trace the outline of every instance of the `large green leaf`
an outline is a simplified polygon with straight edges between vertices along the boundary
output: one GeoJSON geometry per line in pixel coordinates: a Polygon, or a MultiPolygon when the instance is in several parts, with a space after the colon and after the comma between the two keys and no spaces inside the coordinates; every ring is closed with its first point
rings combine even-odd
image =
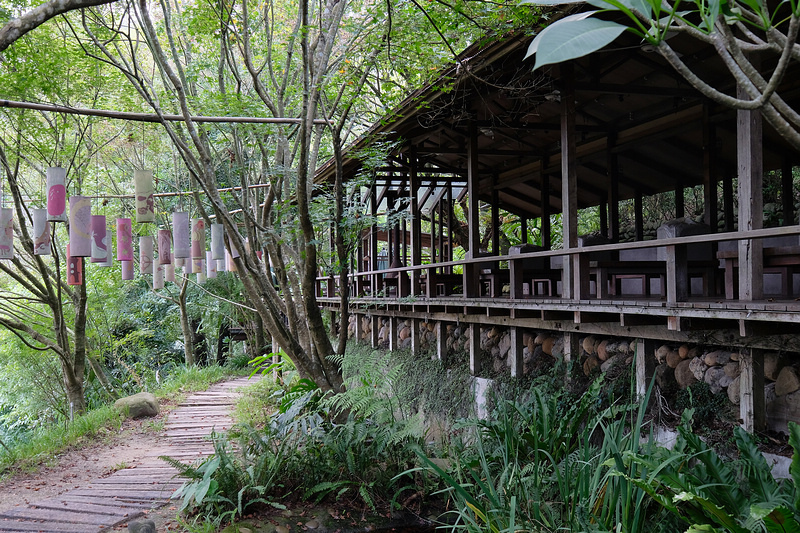
{"type": "Polygon", "coordinates": [[[569,16],[555,22],[540,32],[531,44],[526,57],[536,54],[535,69],[544,65],[558,63],[587,55],[600,49],[612,42],[627,28],[623,25],[613,22],[590,18],[594,12],[587,12],[569,16]]]}
{"type": "Polygon", "coordinates": [[[796,508],[800,508],[800,425],[790,421],[788,424],[789,434],[789,442],[793,450],[792,460],[790,467],[790,474],[794,483],[795,500],[794,503],[796,508]]]}

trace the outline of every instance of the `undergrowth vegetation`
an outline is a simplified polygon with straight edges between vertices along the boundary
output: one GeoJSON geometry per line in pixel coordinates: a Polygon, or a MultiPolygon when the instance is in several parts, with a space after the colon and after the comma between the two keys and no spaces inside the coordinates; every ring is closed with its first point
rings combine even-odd
{"type": "Polygon", "coordinates": [[[405,508],[418,516],[439,515],[440,525],[449,531],[498,533],[576,531],[599,532],[798,532],[798,483],[800,479],[800,429],[792,424],[791,443],[795,451],[790,480],[775,480],[751,436],[740,430],[735,431],[736,456],[721,456],[693,431],[694,409],[685,409],[673,450],[656,444],[647,411],[648,398],[632,401],[630,375],[618,375],[618,382],[569,380],[570,369],[560,364],[533,378],[496,382],[490,394],[489,415],[479,419],[472,408],[473,378],[425,355],[380,351],[353,345],[340,360],[347,383],[346,392],[326,397],[309,380],[299,380],[288,363],[280,367],[283,387],[266,378],[248,394],[245,422],[226,435],[215,435],[215,456],[189,466],[167,458],[187,480],[179,490],[184,510],[210,526],[236,520],[246,514],[308,502],[321,502],[376,513],[405,508]],[[270,415],[256,416],[256,404],[270,415]]]}

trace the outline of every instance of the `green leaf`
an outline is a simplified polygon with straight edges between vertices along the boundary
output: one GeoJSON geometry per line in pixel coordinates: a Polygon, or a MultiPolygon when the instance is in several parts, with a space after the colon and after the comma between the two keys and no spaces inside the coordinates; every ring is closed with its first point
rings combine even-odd
{"type": "Polygon", "coordinates": [[[590,18],[586,18],[593,13],[589,12],[580,18],[567,17],[552,24],[539,33],[529,47],[528,56],[535,53],[536,57],[535,69],[545,65],[558,63],[590,54],[604,47],[615,40],[626,28],[619,23],[590,18]]]}
{"type": "Polygon", "coordinates": [[[794,482],[795,500],[794,504],[796,508],[800,508],[800,425],[791,421],[788,423],[789,435],[789,442],[793,450],[792,460],[789,471],[794,482]]]}
{"type": "Polygon", "coordinates": [[[522,0],[519,4],[528,4],[546,6],[552,6],[568,4],[572,4],[583,3],[585,0],[522,0]]]}

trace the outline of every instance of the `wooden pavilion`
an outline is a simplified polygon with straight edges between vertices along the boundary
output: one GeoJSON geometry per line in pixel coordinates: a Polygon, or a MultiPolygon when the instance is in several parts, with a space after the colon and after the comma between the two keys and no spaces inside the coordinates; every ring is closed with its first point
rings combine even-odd
{"type": "MultiPolygon", "coordinates": [[[[759,361],[764,349],[800,352],[800,304],[795,280],[800,271],[800,236],[791,169],[800,156],[761,120],[758,112],[731,110],[705,99],[650,48],[626,33],[609,47],[584,58],[535,71],[524,57],[531,37],[518,34],[471,46],[434,82],[410,95],[404,103],[359,140],[356,149],[381,138],[399,141],[363,198],[373,214],[407,210],[408,216],[387,234],[388,268],[379,268],[378,227],[372,229],[362,243],[351,287],[353,311],[393,325],[399,320],[445,323],[511,329],[511,375],[522,373],[522,328],[563,332],[567,359],[580,351],[576,336],[591,333],[639,338],[636,360],[640,389],[652,372],[652,351],[656,341],[686,342],[699,340],[734,347],[745,355],[747,385],[742,384],[742,417],[747,428],[763,426],[763,379],[759,361]],[[507,250],[500,247],[500,217],[519,218],[521,244],[507,250]],[[782,215],[764,220],[763,180],[767,171],[779,182],[778,205],[769,206],[782,215]],[[644,202],[655,195],[670,199],[670,220],[647,220],[644,202]],[[598,215],[600,232],[579,236],[579,213],[587,208],[598,215]],[[490,212],[491,246],[481,250],[481,210],[490,212]],[[703,218],[686,211],[688,190],[702,196],[703,218]],[[632,228],[621,227],[621,208],[634,210],[632,228]]],[[[737,92],[714,50],[678,36],[671,45],[712,85],[737,92]]],[[[781,92],[796,110],[800,101],[800,79],[796,67],[786,75],[781,92]]],[[[471,336],[469,366],[476,376],[482,373],[478,334],[471,336]]],[[[340,303],[331,289],[319,300],[324,307],[335,310],[340,303]]],[[[361,168],[358,158],[345,161],[345,176],[352,176],[361,168]]],[[[330,162],[318,171],[317,182],[330,180],[334,170],[330,162]]],[[[440,334],[439,357],[447,350],[440,334]]],[[[420,332],[412,327],[412,349],[420,332]]],[[[378,328],[370,329],[374,344],[378,328]]]]}

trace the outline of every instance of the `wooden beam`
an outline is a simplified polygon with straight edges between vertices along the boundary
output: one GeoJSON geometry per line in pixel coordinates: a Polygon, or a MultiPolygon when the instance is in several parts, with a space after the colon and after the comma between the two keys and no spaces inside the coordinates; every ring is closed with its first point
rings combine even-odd
{"type": "Polygon", "coordinates": [[[511,347],[507,357],[511,358],[511,363],[510,372],[512,377],[517,378],[522,377],[524,372],[523,357],[524,346],[523,341],[523,328],[512,326],[510,329],[510,333],[511,347]]]}
{"type": "Polygon", "coordinates": [[[710,104],[707,103],[703,105],[702,131],[703,147],[704,154],[703,171],[704,211],[704,223],[711,228],[712,233],[717,233],[717,162],[716,139],[716,130],[714,125],[711,120],[710,104]]]}
{"type": "Polygon", "coordinates": [[[495,174],[492,179],[493,181],[493,186],[491,194],[491,210],[492,232],[492,251],[493,255],[500,255],[500,229],[499,206],[499,193],[496,187],[497,177],[495,174]]]}
{"type": "Polygon", "coordinates": [[[550,194],[550,179],[549,174],[543,174],[541,181],[542,215],[541,213],[540,227],[542,247],[549,250],[551,247],[551,217],[550,194]]]}
{"type": "Polygon", "coordinates": [[[482,355],[480,345],[480,325],[472,322],[469,326],[469,368],[471,376],[478,376],[481,371],[481,361],[482,355]]]}
{"type": "Polygon", "coordinates": [[[635,192],[634,201],[635,232],[635,240],[640,241],[644,240],[644,228],[643,205],[642,191],[638,188],[635,192]]]}
{"type": "Polygon", "coordinates": [[[446,359],[447,351],[447,330],[446,325],[443,321],[439,320],[436,323],[436,349],[432,357],[440,361],[444,361],[446,359]]]}

